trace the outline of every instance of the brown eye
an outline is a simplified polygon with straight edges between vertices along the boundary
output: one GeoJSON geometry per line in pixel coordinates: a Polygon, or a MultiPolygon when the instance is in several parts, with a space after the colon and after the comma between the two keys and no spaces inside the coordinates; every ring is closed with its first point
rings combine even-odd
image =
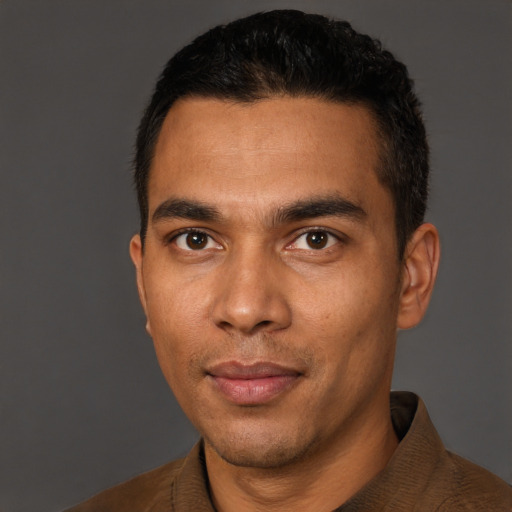
{"type": "Polygon", "coordinates": [[[293,250],[306,250],[306,251],[327,249],[335,245],[340,242],[340,238],[337,236],[326,230],[320,229],[305,232],[295,239],[292,244],[288,245],[286,249],[293,250]]]}
{"type": "Polygon", "coordinates": [[[326,247],[328,243],[329,239],[328,233],[320,231],[315,231],[307,233],[306,238],[306,242],[308,246],[312,249],[322,249],[326,247]]]}
{"type": "Polygon", "coordinates": [[[208,238],[206,234],[202,233],[189,233],[186,237],[186,243],[189,248],[193,250],[200,249],[204,248],[208,242],[208,238]]]}
{"type": "Polygon", "coordinates": [[[189,231],[191,232],[186,232],[179,235],[174,238],[174,241],[177,247],[183,250],[190,251],[199,251],[199,250],[216,248],[217,249],[221,248],[207,233],[199,231],[189,231]]]}

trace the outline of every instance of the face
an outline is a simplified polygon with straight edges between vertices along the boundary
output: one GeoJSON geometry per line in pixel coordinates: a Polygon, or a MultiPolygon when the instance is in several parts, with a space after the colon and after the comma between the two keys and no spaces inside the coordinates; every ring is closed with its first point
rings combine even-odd
{"type": "Polygon", "coordinates": [[[184,411],[204,437],[208,448],[235,465],[263,467],[283,466],[311,454],[348,445],[352,437],[370,430],[380,414],[389,415],[389,393],[401,291],[401,269],[398,258],[392,197],[377,178],[379,144],[372,116],[364,107],[304,98],[275,98],[251,104],[237,104],[211,99],[184,99],[174,105],[167,117],[158,140],[148,186],[149,220],[144,251],[137,236],[132,240],[131,251],[137,270],[139,291],[161,368],[184,411]]]}

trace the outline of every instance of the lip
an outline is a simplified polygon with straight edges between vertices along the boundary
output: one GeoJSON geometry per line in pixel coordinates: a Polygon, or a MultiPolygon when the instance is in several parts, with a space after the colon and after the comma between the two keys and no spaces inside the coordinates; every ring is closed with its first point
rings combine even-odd
{"type": "Polygon", "coordinates": [[[270,401],[297,383],[302,374],[297,370],[269,362],[261,362],[250,364],[245,364],[238,362],[227,362],[218,364],[207,370],[207,375],[213,382],[217,390],[229,401],[238,405],[260,405],[270,401]]]}

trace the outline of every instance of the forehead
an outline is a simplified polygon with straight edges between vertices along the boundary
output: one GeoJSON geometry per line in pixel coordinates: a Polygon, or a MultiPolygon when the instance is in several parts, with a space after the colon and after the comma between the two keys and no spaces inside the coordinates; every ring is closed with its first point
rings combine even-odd
{"type": "Polygon", "coordinates": [[[379,165],[379,139],[373,116],[365,106],[330,102],[312,98],[279,97],[251,103],[238,103],[214,99],[189,98],[178,101],[170,110],[163,124],[156,146],[149,181],[148,194],[150,212],[170,196],[183,196],[211,202],[213,190],[226,206],[254,205],[260,207],[306,198],[310,195],[340,194],[358,204],[372,203],[376,194],[389,203],[390,195],[379,182],[376,172],[379,165]]]}

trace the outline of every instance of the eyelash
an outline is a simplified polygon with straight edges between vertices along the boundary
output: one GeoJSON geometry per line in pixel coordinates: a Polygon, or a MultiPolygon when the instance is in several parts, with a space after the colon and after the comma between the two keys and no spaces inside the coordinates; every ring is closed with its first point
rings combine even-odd
{"type": "MultiPolygon", "coordinates": [[[[209,233],[204,230],[196,228],[184,228],[173,234],[167,239],[167,245],[173,243],[178,244],[176,242],[179,237],[185,235],[190,235],[196,233],[201,235],[205,235],[209,240],[215,240],[209,233]]],[[[193,248],[188,250],[193,251],[193,248]]],[[[186,250],[187,249],[181,249],[186,250]]]]}
{"type": "Polygon", "coordinates": [[[327,242],[329,245],[326,247],[317,248],[309,247],[301,250],[308,250],[316,252],[325,251],[332,247],[336,243],[342,242],[342,237],[338,234],[334,233],[326,228],[316,227],[311,227],[313,228],[308,228],[297,235],[289,245],[288,243],[286,247],[289,247],[291,245],[296,245],[302,237],[306,237],[311,234],[319,233],[327,235],[330,238],[336,240],[333,243],[327,242]]]}
{"type": "MultiPolygon", "coordinates": [[[[344,241],[344,237],[325,228],[321,227],[309,227],[297,234],[290,243],[286,244],[285,248],[295,245],[301,238],[310,234],[319,233],[325,234],[329,237],[335,239],[335,242],[324,248],[317,249],[310,247],[306,249],[299,249],[302,250],[308,250],[316,252],[325,251],[332,247],[335,243],[344,241]]],[[[172,243],[176,244],[176,240],[183,235],[188,235],[196,233],[198,234],[205,235],[210,241],[214,241],[216,243],[214,238],[206,231],[198,228],[184,228],[173,234],[166,240],[166,244],[168,245],[172,243]]],[[[186,251],[201,252],[201,249],[195,249],[190,248],[188,249],[180,249],[186,251]]]]}

